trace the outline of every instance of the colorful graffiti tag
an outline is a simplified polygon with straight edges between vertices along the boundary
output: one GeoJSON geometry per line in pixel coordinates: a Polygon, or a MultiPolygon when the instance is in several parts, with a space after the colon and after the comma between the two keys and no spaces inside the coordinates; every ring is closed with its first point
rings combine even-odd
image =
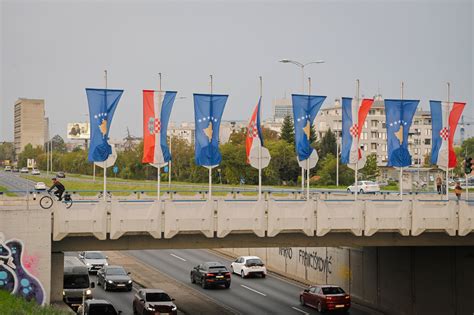
{"type": "Polygon", "coordinates": [[[0,288],[15,295],[21,296],[27,300],[31,301],[35,301],[39,304],[45,304],[46,300],[46,296],[44,288],[38,279],[29,272],[23,263],[24,259],[24,246],[22,241],[17,239],[12,239],[5,241],[4,235],[0,231],[0,288]]]}

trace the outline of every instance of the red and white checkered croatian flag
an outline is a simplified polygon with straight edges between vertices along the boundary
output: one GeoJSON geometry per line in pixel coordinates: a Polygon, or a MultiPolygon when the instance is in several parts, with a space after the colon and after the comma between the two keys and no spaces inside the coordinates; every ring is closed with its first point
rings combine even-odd
{"type": "MultiPolygon", "coordinates": [[[[342,103],[342,140],[341,163],[346,164],[354,164],[362,159],[362,153],[359,146],[359,141],[364,123],[367,115],[373,103],[374,99],[363,99],[357,100],[350,98],[343,98],[342,103]]],[[[360,165],[362,162],[359,162],[360,165]]]]}
{"type": "Polygon", "coordinates": [[[446,164],[450,168],[456,167],[457,161],[456,155],[454,151],[453,142],[457,125],[466,104],[464,103],[456,102],[450,103],[438,101],[430,101],[432,124],[432,148],[431,163],[437,165],[441,168],[446,169],[446,164]]]}
{"type": "Polygon", "coordinates": [[[251,163],[250,162],[249,158],[251,150],[260,147],[258,146],[263,146],[263,138],[260,123],[261,125],[260,116],[260,104],[261,100],[260,98],[257,104],[250,119],[247,129],[246,140],[246,149],[247,163],[251,163]]]}
{"type": "Polygon", "coordinates": [[[150,90],[143,90],[143,127],[144,147],[142,163],[149,163],[157,167],[164,166],[171,158],[167,142],[167,127],[173,103],[177,93],[168,91],[166,92],[161,92],[150,90]]]}

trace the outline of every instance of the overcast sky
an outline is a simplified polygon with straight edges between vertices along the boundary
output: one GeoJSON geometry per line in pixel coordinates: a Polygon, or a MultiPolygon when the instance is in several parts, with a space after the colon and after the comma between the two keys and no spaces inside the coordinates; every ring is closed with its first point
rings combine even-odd
{"type": "MultiPolygon", "coordinates": [[[[446,80],[452,83],[452,100],[469,102],[464,112],[468,121],[474,119],[473,94],[473,4],[470,0],[430,1],[244,1],[26,1],[0,0],[1,33],[0,140],[13,140],[13,103],[19,97],[45,99],[46,113],[52,123],[52,133],[66,137],[66,122],[85,121],[87,110],[85,87],[104,87],[103,70],[109,71],[109,88],[120,88],[125,90],[114,117],[111,129],[111,138],[124,138],[128,126],[133,135],[142,136],[142,89],[157,88],[159,71],[163,73],[163,89],[178,90],[178,95],[187,97],[175,102],[171,117],[172,121],[193,121],[192,92],[209,92],[209,74],[214,74],[214,92],[230,94],[223,118],[227,120],[248,120],[259,93],[258,76],[263,76],[264,117],[270,117],[272,100],[301,90],[301,72],[295,65],[278,63],[283,57],[305,62],[323,59],[327,62],[306,67],[306,74],[312,77],[314,94],[329,96],[323,106],[332,105],[335,98],[354,95],[355,78],[361,79],[361,93],[371,97],[379,91],[386,98],[397,98],[400,94],[400,81],[405,81],[405,98],[420,99],[422,108],[428,108],[428,99],[446,99],[446,80]]],[[[474,136],[472,127],[468,135],[474,136]]]]}

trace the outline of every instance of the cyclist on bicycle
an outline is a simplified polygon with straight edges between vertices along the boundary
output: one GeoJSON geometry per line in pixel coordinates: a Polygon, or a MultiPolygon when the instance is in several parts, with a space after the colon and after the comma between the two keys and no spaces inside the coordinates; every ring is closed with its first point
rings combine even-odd
{"type": "Polygon", "coordinates": [[[55,178],[52,178],[53,184],[48,191],[49,192],[51,192],[55,187],[56,189],[56,191],[54,193],[59,199],[60,202],[62,200],[62,196],[65,190],[65,186],[59,181],[55,178]]]}

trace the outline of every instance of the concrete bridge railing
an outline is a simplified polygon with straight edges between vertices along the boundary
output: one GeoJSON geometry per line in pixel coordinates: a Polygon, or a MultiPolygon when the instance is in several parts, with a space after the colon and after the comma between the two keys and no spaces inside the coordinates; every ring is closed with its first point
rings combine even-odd
{"type": "Polygon", "coordinates": [[[232,233],[252,233],[259,237],[273,237],[282,233],[303,233],[308,236],[323,236],[329,233],[342,232],[350,232],[356,236],[371,236],[376,233],[397,232],[404,236],[415,236],[429,232],[444,232],[451,236],[464,236],[474,231],[474,203],[466,202],[431,200],[406,200],[402,201],[388,200],[284,200],[235,200],[217,199],[212,201],[200,200],[163,200],[159,203],[155,201],[122,201],[114,200],[110,202],[100,201],[74,203],[70,209],[55,204],[53,211],[53,240],[58,241],[69,236],[77,236],[92,235],[100,240],[105,240],[109,234],[110,239],[118,239],[124,235],[148,234],[157,239],[162,238],[169,239],[179,234],[199,233],[209,238],[222,238],[232,233]]]}

